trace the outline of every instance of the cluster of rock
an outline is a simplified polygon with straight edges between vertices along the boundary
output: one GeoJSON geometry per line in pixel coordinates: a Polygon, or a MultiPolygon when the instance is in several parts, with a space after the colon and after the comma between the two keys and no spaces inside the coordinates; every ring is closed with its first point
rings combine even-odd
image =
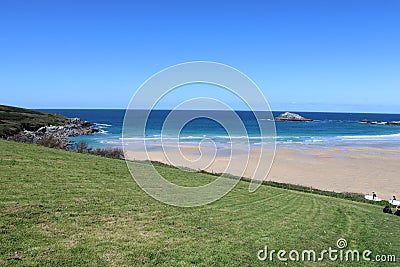
{"type": "Polygon", "coordinates": [[[53,147],[66,148],[73,143],[67,139],[71,136],[86,135],[97,133],[100,130],[90,127],[94,125],[86,121],[83,121],[78,118],[69,118],[67,124],[59,126],[44,126],[35,131],[30,131],[26,130],[22,131],[15,135],[8,138],[10,140],[21,142],[29,143],[40,144],[53,147]]]}
{"type": "Polygon", "coordinates": [[[301,115],[294,113],[288,112],[286,112],[282,114],[275,118],[275,121],[314,121],[311,119],[302,117],[301,115]]]}
{"type": "Polygon", "coordinates": [[[387,122],[383,121],[370,121],[366,119],[360,120],[361,123],[371,124],[375,124],[390,125],[395,125],[400,126],[400,121],[391,121],[387,122]]]}
{"type": "Polygon", "coordinates": [[[87,135],[95,133],[96,133],[100,130],[92,128],[93,124],[86,121],[82,121],[81,119],[77,118],[71,118],[67,120],[69,121],[66,125],[56,126],[45,126],[40,128],[35,132],[40,132],[44,133],[55,134],[61,135],[66,137],[70,136],[87,135]]]}

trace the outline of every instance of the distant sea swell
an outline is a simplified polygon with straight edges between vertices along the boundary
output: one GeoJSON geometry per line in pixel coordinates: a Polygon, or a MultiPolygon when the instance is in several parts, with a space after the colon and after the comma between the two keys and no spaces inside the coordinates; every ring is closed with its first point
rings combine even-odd
{"type": "MultiPolygon", "coordinates": [[[[277,146],[285,146],[301,148],[359,147],[394,148],[400,148],[400,126],[359,123],[363,119],[368,119],[372,121],[400,121],[400,114],[378,114],[344,113],[302,112],[296,112],[305,117],[315,119],[311,122],[276,122],[277,135],[275,138],[277,146]]],[[[100,132],[94,135],[73,137],[74,141],[85,141],[94,148],[103,147],[115,147],[121,145],[121,135],[125,110],[71,109],[46,109],[45,111],[62,114],[68,117],[77,117],[95,123],[100,132]]],[[[241,135],[235,135],[235,130],[229,137],[224,127],[211,120],[201,118],[188,123],[181,131],[179,137],[179,143],[197,143],[205,137],[212,139],[217,144],[226,144],[238,142],[247,138],[241,135]]],[[[162,124],[170,111],[164,110],[151,112],[146,129],[146,141],[156,143],[160,141],[162,124]]],[[[255,147],[269,139],[260,137],[257,122],[250,111],[237,111],[239,116],[245,125],[250,143],[255,147]]],[[[143,129],[132,129],[128,142],[141,141],[143,129]]],[[[177,141],[174,133],[170,135],[167,130],[163,135],[163,141],[177,141]]],[[[272,112],[276,116],[283,112],[272,112]]],[[[195,116],[195,111],[178,111],[182,112],[192,112],[195,116]]]]}

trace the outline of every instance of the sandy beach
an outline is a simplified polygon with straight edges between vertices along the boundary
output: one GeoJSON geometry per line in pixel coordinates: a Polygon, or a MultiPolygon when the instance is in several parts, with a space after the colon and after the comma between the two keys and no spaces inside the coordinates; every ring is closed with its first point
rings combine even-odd
{"type": "MultiPolygon", "coordinates": [[[[400,149],[356,148],[346,148],[314,149],[309,147],[306,149],[281,147],[276,149],[275,157],[270,171],[265,180],[313,187],[319,189],[340,192],[349,192],[369,194],[374,190],[381,199],[390,199],[392,195],[400,196],[400,182],[398,171],[400,164],[400,149]]],[[[147,153],[134,150],[126,152],[127,159],[143,160],[148,159],[178,166],[186,167],[197,170],[222,173],[223,172],[245,177],[250,177],[257,167],[258,158],[261,150],[253,147],[249,154],[245,151],[233,153],[232,159],[227,155],[214,154],[206,149],[200,152],[199,147],[186,145],[179,148],[166,145],[164,151],[160,149],[152,149],[147,153]],[[245,168],[236,162],[248,162],[245,168]]],[[[258,168],[269,168],[268,164],[260,164],[258,168]]],[[[269,153],[273,151],[263,151],[269,153]]]]}

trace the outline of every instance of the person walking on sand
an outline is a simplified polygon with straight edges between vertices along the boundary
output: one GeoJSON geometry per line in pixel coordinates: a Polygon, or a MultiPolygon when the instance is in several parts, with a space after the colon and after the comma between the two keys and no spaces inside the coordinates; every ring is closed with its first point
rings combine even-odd
{"type": "Polygon", "coordinates": [[[396,207],[398,208],[397,209],[395,213],[393,214],[399,216],[400,216],[400,205],[396,207]]]}
{"type": "Polygon", "coordinates": [[[375,192],[372,192],[373,200],[375,200],[377,196],[375,192]]]}
{"type": "Polygon", "coordinates": [[[396,201],[396,197],[394,195],[390,201],[390,203],[392,203],[393,205],[394,201],[396,201]]]}

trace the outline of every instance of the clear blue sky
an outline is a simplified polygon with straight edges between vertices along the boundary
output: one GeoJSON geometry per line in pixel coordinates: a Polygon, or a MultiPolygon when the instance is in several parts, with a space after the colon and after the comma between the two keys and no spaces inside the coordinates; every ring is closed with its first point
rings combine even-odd
{"type": "MultiPolygon", "coordinates": [[[[400,0],[372,1],[368,0],[262,1],[108,1],[91,0],[23,1],[1,0],[0,5],[0,103],[31,108],[126,108],[133,93],[147,78],[166,67],[179,63],[196,60],[215,61],[230,65],[242,71],[259,85],[274,110],[380,112],[400,113],[400,0]]],[[[175,97],[166,98],[161,107],[173,107],[175,101],[191,96],[189,89],[185,94],[179,94],[175,97]]],[[[227,97],[226,101],[236,108],[242,107],[235,99],[227,97]]],[[[224,93],[213,93],[224,98],[224,93]]],[[[208,87],[207,92],[214,91],[208,87]]]]}

